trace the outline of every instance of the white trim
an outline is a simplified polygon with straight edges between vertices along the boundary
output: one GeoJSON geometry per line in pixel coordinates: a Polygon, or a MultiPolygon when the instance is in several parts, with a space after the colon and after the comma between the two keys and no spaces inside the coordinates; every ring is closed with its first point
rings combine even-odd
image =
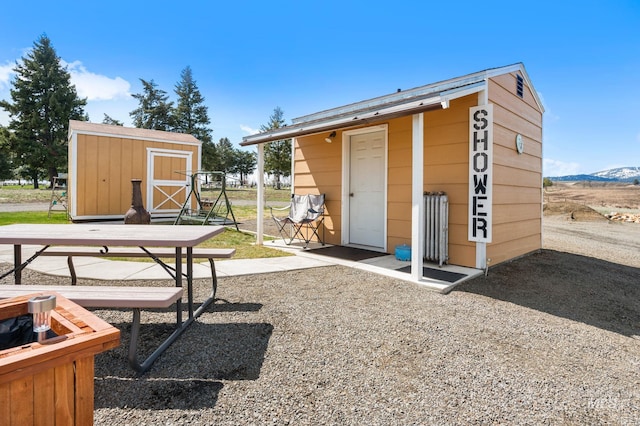
{"type": "Polygon", "coordinates": [[[325,131],[329,129],[350,127],[364,125],[381,121],[398,116],[407,115],[413,112],[421,112],[426,110],[440,108],[440,103],[444,100],[437,93],[431,97],[388,107],[377,110],[373,110],[363,111],[355,115],[344,116],[308,123],[293,124],[276,130],[243,137],[243,141],[239,145],[244,146],[269,142],[275,140],[281,140],[298,136],[305,136],[325,131]]]}
{"type": "Polygon", "coordinates": [[[388,241],[387,228],[387,221],[388,183],[388,125],[384,124],[352,130],[342,131],[342,202],[341,215],[342,219],[341,240],[341,245],[345,245],[357,246],[349,242],[350,200],[349,192],[350,182],[350,137],[355,135],[379,132],[384,131],[384,165],[383,202],[384,209],[383,228],[383,242],[382,251],[387,252],[388,241]]]}
{"type": "Polygon", "coordinates": [[[488,80],[493,77],[514,72],[520,72],[533,94],[534,100],[541,112],[545,112],[542,104],[530,80],[522,63],[517,63],[512,65],[490,69],[451,79],[350,104],[314,113],[293,119],[291,125],[276,130],[243,137],[242,146],[269,142],[270,141],[308,135],[334,129],[377,122],[397,116],[416,114],[434,108],[438,103],[445,109],[450,100],[477,92],[487,87],[488,80]]]}
{"type": "MultiPolygon", "coordinates": [[[[476,259],[475,264],[477,269],[484,269],[488,266],[487,249],[487,242],[476,242],[476,247],[475,254],[476,259]]],[[[478,92],[478,106],[488,104],[488,87],[485,90],[478,92]]]]}
{"type": "Polygon", "coordinates": [[[291,139],[291,163],[290,168],[291,166],[290,181],[290,187],[292,196],[295,192],[295,144],[297,140],[295,137],[291,139]]]}
{"type": "Polygon", "coordinates": [[[151,214],[156,213],[165,213],[180,212],[183,203],[179,203],[174,197],[184,191],[186,199],[187,189],[191,183],[190,179],[192,164],[193,152],[150,147],[147,147],[147,163],[146,196],[146,208],[151,214]],[[155,167],[154,161],[155,157],[168,157],[185,159],[186,165],[186,169],[182,179],[168,180],[157,180],[153,179],[155,167]],[[153,197],[154,189],[158,189],[166,198],[155,206],[153,197]],[[160,188],[160,186],[177,187],[175,191],[170,194],[160,188]],[[160,209],[165,203],[172,202],[176,204],[175,208],[160,209]]]}
{"type": "Polygon", "coordinates": [[[257,148],[257,207],[256,244],[259,245],[263,245],[263,230],[264,226],[263,222],[264,214],[265,190],[264,185],[264,144],[259,144],[257,148]]]}
{"type": "Polygon", "coordinates": [[[71,208],[70,217],[74,220],[77,214],[78,202],[78,142],[76,134],[71,134],[71,141],[72,161],[71,168],[72,172],[71,176],[72,180],[70,183],[68,180],[67,185],[71,184],[71,191],[70,196],[71,208]]]}
{"type": "Polygon", "coordinates": [[[425,232],[424,181],[424,114],[421,113],[412,115],[412,191],[411,228],[411,278],[415,281],[420,281],[423,275],[425,232]]]}
{"type": "Polygon", "coordinates": [[[75,135],[86,135],[104,137],[114,138],[121,139],[126,139],[139,140],[151,142],[167,143],[183,145],[196,146],[196,145],[201,146],[202,144],[199,140],[195,139],[195,141],[191,142],[183,141],[179,141],[168,139],[146,137],[142,137],[133,135],[116,134],[107,132],[103,132],[80,130],[72,129],[71,132],[72,136],[75,135]]]}

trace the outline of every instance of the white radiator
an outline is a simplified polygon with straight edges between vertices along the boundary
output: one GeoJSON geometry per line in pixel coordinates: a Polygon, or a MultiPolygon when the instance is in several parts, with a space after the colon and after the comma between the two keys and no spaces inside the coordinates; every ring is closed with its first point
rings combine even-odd
{"type": "Polygon", "coordinates": [[[448,261],[448,198],[446,194],[442,192],[424,194],[425,210],[425,260],[429,261],[436,262],[441,266],[448,261]]]}

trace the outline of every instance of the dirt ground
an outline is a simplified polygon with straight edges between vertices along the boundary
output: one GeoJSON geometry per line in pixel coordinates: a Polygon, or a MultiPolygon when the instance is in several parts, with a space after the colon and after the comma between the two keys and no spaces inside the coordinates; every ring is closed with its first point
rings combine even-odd
{"type": "Polygon", "coordinates": [[[626,184],[596,183],[589,184],[579,183],[557,183],[546,190],[544,196],[543,245],[544,249],[572,253],[634,267],[640,268],[640,224],[609,220],[603,214],[619,210],[640,213],[640,187],[626,184]]]}
{"type": "Polygon", "coordinates": [[[571,204],[589,206],[598,211],[605,210],[634,210],[640,212],[640,186],[626,183],[578,182],[554,182],[553,186],[547,187],[544,191],[544,202],[547,207],[552,208],[566,204],[571,204]]]}

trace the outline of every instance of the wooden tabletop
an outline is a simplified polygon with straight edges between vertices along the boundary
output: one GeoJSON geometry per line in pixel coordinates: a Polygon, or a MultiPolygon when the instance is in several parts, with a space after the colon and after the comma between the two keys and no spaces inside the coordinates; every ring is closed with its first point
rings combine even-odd
{"type": "Polygon", "coordinates": [[[9,244],[16,245],[26,244],[49,245],[107,245],[157,247],[192,247],[224,231],[223,226],[151,225],[100,224],[19,224],[0,226],[0,244],[9,244]]]}

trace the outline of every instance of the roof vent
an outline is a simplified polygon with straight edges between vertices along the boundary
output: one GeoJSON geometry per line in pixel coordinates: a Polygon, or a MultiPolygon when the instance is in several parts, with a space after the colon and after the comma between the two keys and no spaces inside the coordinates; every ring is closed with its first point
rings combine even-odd
{"type": "Polygon", "coordinates": [[[517,82],[516,88],[516,92],[519,97],[523,98],[524,94],[524,83],[523,78],[521,75],[517,74],[516,76],[517,82]]]}

